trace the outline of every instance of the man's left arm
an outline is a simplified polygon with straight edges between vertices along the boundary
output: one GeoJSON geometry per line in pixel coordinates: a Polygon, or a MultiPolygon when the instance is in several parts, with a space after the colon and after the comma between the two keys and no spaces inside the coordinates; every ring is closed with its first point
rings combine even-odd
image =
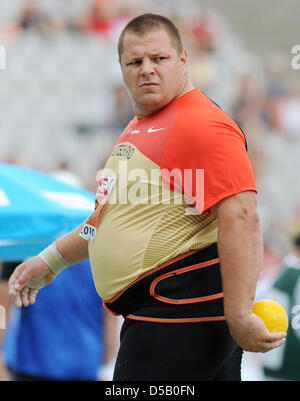
{"type": "Polygon", "coordinates": [[[218,250],[220,259],[224,298],[225,316],[232,336],[239,345],[246,351],[261,352],[266,352],[281,345],[285,338],[285,333],[272,333],[267,330],[262,320],[252,313],[252,307],[255,296],[256,287],[262,266],[263,254],[263,242],[256,204],[256,193],[252,191],[245,191],[224,199],[210,209],[218,219],[218,250]]]}

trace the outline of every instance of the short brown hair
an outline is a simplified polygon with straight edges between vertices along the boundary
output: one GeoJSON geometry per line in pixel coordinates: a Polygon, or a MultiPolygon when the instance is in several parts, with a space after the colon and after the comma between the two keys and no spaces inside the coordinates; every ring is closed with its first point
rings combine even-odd
{"type": "Polygon", "coordinates": [[[150,31],[152,31],[160,29],[164,29],[168,33],[176,48],[179,54],[183,51],[183,45],[180,33],[178,29],[172,21],[165,17],[160,15],[148,13],[147,14],[143,14],[136,17],[130,21],[128,23],[122,31],[119,38],[118,45],[118,52],[120,60],[123,52],[123,44],[125,33],[129,31],[138,34],[143,35],[150,31]]]}

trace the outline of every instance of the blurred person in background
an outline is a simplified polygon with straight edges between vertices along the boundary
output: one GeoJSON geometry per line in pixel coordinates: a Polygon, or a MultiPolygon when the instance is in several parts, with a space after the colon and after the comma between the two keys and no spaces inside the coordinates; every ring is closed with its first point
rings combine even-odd
{"type": "Polygon", "coordinates": [[[275,129],[277,130],[287,137],[292,139],[299,140],[300,138],[300,89],[299,78],[296,79],[290,79],[288,90],[286,93],[282,93],[279,97],[278,95],[276,99],[273,103],[272,123],[275,129]]]}
{"type": "Polygon", "coordinates": [[[110,34],[117,11],[115,1],[113,0],[93,0],[90,1],[87,9],[77,20],[73,22],[73,28],[83,32],[91,33],[105,36],[110,38],[110,34]]]}
{"type": "MultiPolygon", "coordinates": [[[[125,84],[130,94],[136,116],[127,126],[108,160],[106,167],[115,171],[123,160],[132,172],[137,168],[158,171],[163,182],[162,192],[182,199],[183,191],[187,198],[178,203],[169,205],[155,202],[151,198],[137,204],[129,202],[104,205],[103,201],[115,188],[120,189],[122,184],[113,177],[100,176],[95,213],[75,230],[59,239],[40,254],[17,267],[9,282],[12,299],[18,306],[33,304],[39,289],[52,282],[65,267],[90,256],[96,287],[108,310],[126,317],[121,334],[121,342],[114,373],[114,380],[240,380],[241,349],[256,352],[266,352],[284,343],[285,333],[270,333],[261,320],[251,312],[262,261],[262,239],[256,205],[256,188],[253,173],[249,162],[245,137],[239,128],[226,113],[191,83],[188,72],[188,58],[177,29],[168,19],[158,15],[146,14],[133,19],[122,32],[119,42],[119,56],[125,84]],[[197,193],[195,178],[184,181],[184,187],[178,188],[176,179],[164,175],[165,171],[200,169],[205,171],[204,189],[197,193]],[[187,274],[188,286],[181,275],[183,269],[187,274]],[[206,202],[201,203],[204,192],[206,202]]],[[[124,191],[129,194],[136,184],[128,181],[124,191]]],[[[147,187],[154,184],[143,180],[147,187]]]]}
{"type": "Polygon", "coordinates": [[[85,260],[62,273],[39,297],[37,304],[19,309],[10,306],[7,283],[11,274],[19,262],[4,262],[0,278],[1,282],[1,305],[5,305],[7,313],[7,326],[6,331],[2,331],[2,380],[28,381],[49,380],[111,380],[116,353],[118,323],[116,318],[103,309],[101,300],[94,287],[89,261],[85,260]]]}
{"type": "Polygon", "coordinates": [[[220,34],[218,24],[208,15],[204,14],[185,19],[181,21],[182,28],[185,40],[188,44],[189,49],[191,50],[190,74],[194,85],[200,89],[209,96],[213,93],[214,89],[219,86],[219,77],[218,64],[214,56],[218,49],[218,41],[220,34]]]}
{"type": "Polygon", "coordinates": [[[233,105],[233,118],[247,135],[247,140],[249,147],[249,156],[256,180],[258,180],[262,177],[263,173],[265,158],[263,143],[263,136],[268,129],[267,124],[267,119],[265,109],[266,102],[264,92],[258,83],[254,75],[245,73],[238,77],[236,84],[236,88],[233,105]]]}
{"type": "Polygon", "coordinates": [[[46,13],[41,11],[38,2],[35,0],[26,0],[21,6],[18,16],[16,20],[16,23],[20,30],[20,32],[25,32],[33,30],[37,32],[41,35],[46,36],[52,35],[61,32],[64,28],[64,23],[58,18],[51,16],[46,13]]]}
{"type": "MultiPolygon", "coordinates": [[[[114,131],[118,137],[126,124],[132,119],[134,115],[131,102],[125,87],[120,83],[113,85],[112,90],[108,93],[98,97],[97,102],[96,115],[93,119],[93,121],[78,122],[73,129],[79,134],[84,135],[97,132],[100,129],[105,129],[110,131],[114,137],[114,131]]],[[[112,145],[115,141],[118,138],[112,138],[112,145]]]]}
{"type": "MultiPolygon", "coordinates": [[[[11,303],[11,299],[8,295],[7,281],[0,280],[0,381],[5,381],[10,380],[10,376],[8,372],[4,362],[2,349],[3,339],[5,335],[6,331],[7,324],[8,318],[8,311],[10,307],[11,303]]],[[[2,274],[3,262],[0,261],[0,278],[2,274]]]]}
{"type": "MultiPolygon", "coordinates": [[[[2,348],[2,380],[30,381],[43,380],[111,380],[117,349],[118,319],[106,311],[102,306],[102,302],[95,289],[89,260],[85,260],[73,266],[74,270],[65,272],[42,293],[37,304],[19,310],[11,306],[8,290],[8,281],[15,268],[21,262],[3,262],[0,277],[0,305],[5,306],[7,327],[6,333],[2,331],[0,341],[2,348]]],[[[72,186],[83,187],[83,181],[70,169],[68,161],[62,157],[56,168],[52,173],[55,178],[72,186]]]]}
{"type": "Polygon", "coordinates": [[[41,20],[41,16],[38,10],[36,1],[34,0],[28,0],[23,3],[23,4],[18,17],[17,22],[19,23],[20,27],[22,30],[35,29],[40,26],[41,20]]]}
{"type": "Polygon", "coordinates": [[[300,352],[300,232],[293,238],[293,249],[290,253],[286,255],[281,266],[281,272],[278,274],[270,288],[265,292],[264,297],[276,300],[286,309],[289,319],[289,325],[286,340],[282,347],[271,351],[271,352],[262,356],[262,367],[266,380],[300,380],[300,362],[299,358],[300,352]]]}

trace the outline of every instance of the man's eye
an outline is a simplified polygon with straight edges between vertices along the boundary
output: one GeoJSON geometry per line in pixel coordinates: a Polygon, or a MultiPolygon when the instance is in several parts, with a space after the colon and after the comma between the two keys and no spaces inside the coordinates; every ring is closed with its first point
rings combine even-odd
{"type": "Polygon", "coordinates": [[[128,65],[138,65],[142,62],[139,60],[135,60],[133,61],[126,64],[128,65]]]}
{"type": "Polygon", "coordinates": [[[160,57],[156,57],[155,60],[158,61],[162,61],[167,58],[162,56],[160,57]]]}

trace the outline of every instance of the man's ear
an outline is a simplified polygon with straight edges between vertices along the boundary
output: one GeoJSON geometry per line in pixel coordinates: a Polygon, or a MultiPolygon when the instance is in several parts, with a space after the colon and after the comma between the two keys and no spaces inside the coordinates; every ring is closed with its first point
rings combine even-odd
{"type": "Polygon", "coordinates": [[[180,56],[180,60],[185,64],[187,64],[188,56],[187,50],[185,49],[183,49],[181,54],[180,56]]]}
{"type": "Polygon", "coordinates": [[[117,60],[121,69],[121,70],[123,73],[121,60],[119,57],[117,60]]]}
{"type": "Polygon", "coordinates": [[[122,75],[123,74],[121,61],[119,57],[117,60],[117,61],[119,64],[121,71],[122,75]]]}

